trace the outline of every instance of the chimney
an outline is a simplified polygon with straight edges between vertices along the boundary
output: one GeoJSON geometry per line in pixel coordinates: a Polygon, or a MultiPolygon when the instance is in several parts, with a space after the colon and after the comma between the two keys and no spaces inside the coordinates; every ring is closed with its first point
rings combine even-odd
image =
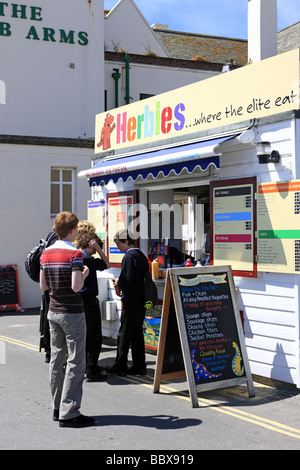
{"type": "Polygon", "coordinates": [[[277,55],[277,0],[248,0],[248,62],[256,62],[277,55]]]}
{"type": "Polygon", "coordinates": [[[155,23],[151,25],[151,28],[154,30],[162,30],[166,31],[168,30],[168,26],[167,24],[163,24],[155,23]]]}

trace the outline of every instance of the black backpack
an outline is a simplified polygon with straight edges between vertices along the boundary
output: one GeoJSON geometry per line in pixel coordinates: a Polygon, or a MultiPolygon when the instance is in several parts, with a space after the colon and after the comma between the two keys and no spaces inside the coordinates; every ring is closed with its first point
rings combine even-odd
{"type": "Polygon", "coordinates": [[[150,310],[150,309],[154,308],[157,303],[158,299],[157,287],[153,281],[149,271],[148,269],[145,273],[144,282],[145,305],[146,310],[150,310]]]}
{"type": "MultiPolygon", "coordinates": [[[[144,306],[146,310],[150,310],[155,307],[158,301],[158,295],[157,288],[150,275],[148,261],[144,254],[139,250],[136,251],[140,253],[140,256],[145,259],[144,260],[146,270],[144,272],[144,296],[145,304],[144,306]]],[[[137,261],[136,256],[138,255],[133,255],[133,252],[127,252],[132,256],[134,265],[137,266],[137,261]]]]}
{"type": "Polygon", "coordinates": [[[50,235],[50,236],[47,240],[43,239],[40,240],[39,244],[34,247],[27,255],[25,262],[25,268],[28,275],[34,282],[39,282],[40,272],[40,258],[43,251],[49,246],[58,238],[55,232],[50,235]]]}

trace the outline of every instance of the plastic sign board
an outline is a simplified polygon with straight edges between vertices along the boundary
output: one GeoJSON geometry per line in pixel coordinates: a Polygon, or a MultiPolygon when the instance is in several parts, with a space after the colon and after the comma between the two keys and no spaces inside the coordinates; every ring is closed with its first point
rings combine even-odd
{"type": "Polygon", "coordinates": [[[87,217],[90,222],[94,225],[96,229],[96,233],[103,242],[103,252],[106,253],[106,200],[102,199],[103,200],[94,200],[88,201],[87,210],[87,217]]]}
{"type": "Polygon", "coordinates": [[[257,205],[258,252],[258,262],[257,266],[259,271],[298,274],[300,273],[300,180],[264,183],[258,186],[257,205]]]}
{"type": "Polygon", "coordinates": [[[217,181],[211,183],[210,197],[211,197],[211,233],[210,254],[211,264],[216,265],[230,264],[235,275],[254,277],[257,275],[256,264],[256,203],[255,195],[256,191],[256,178],[253,177],[238,179],[217,181]]]}
{"type": "Polygon", "coordinates": [[[97,115],[95,122],[95,153],[100,154],[104,152],[121,150],[127,147],[141,146],[154,147],[158,140],[162,146],[163,140],[183,138],[196,132],[219,127],[251,119],[264,117],[292,110],[299,109],[299,48],[280,55],[204,80],[140,101],[105,112],[97,115]]]}
{"type": "Polygon", "coordinates": [[[115,234],[122,229],[128,229],[137,236],[137,244],[140,242],[137,234],[137,228],[135,225],[135,220],[139,220],[138,213],[138,191],[127,191],[120,193],[110,193],[106,195],[107,215],[107,255],[112,266],[116,267],[120,267],[124,254],[119,249],[114,241],[115,234]]]}

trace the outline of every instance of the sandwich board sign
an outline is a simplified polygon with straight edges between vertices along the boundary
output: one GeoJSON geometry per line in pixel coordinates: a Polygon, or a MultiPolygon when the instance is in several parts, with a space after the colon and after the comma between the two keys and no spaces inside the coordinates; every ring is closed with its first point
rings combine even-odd
{"type": "Polygon", "coordinates": [[[0,311],[7,309],[13,309],[16,311],[21,311],[20,298],[19,289],[18,276],[17,265],[12,264],[10,265],[0,265],[0,311]]]}
{"type": "Polygon", "coordinates": [[[231,266],[209,266],[207,267],[189,267],[168,269],[166,279],[163,303],[159,342],[153,392],[158,393],[161,380],[167,380],[186,376],[193,408],[198,406],[197,392],[229,387],[247,383],[249,396],[254,398],[255,394],[245,344],[232,273],[231,266]]]}

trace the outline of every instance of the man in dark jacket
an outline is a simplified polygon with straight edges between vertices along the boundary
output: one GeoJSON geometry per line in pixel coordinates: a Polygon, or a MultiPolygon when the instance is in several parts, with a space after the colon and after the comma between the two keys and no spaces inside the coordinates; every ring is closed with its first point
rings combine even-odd
{"type": "Polygon", "coordinates": [[[143,330],[143,323],[145,315],[144,281],[145,271],[149,269],[147,259],[140,249],[135,247],[135,243],[134,236],[126,229],[118,232],[115,236],[114,240],[119,250],[125,254],[122,261],[121,270],[119,278],[114,280],[115,287],[121,291],[122,309],[120,325],[117,341],[117,354],[115,364],[111,367],[105,367],[106,371],[112,374],[124,376],[127,374],[132,374],[145,375],[146,371],[145,352],[143,330]],[[128,354],[131,345],[132,359],[133,365],[128,370],[127,366],[128,354]]]}

